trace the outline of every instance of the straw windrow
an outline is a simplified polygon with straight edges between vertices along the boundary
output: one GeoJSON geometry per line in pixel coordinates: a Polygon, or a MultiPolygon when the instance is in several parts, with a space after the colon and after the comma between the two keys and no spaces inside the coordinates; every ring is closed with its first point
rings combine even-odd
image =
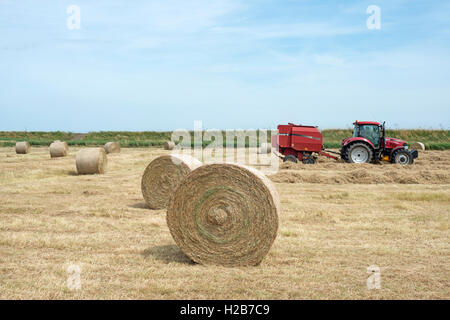
{"type": "Polygon", "coordinates": [[[167,216],[168,227],[176,243],[185,254],[197,263],[230,266],[256,265],[260,263],[269,250],[276,237],[278,228],[279,199],[273,184],[258,170],[245,166],[233,164],[209,164],[201,167],[191,172],[175,191],[168,207],[167,216]]]}

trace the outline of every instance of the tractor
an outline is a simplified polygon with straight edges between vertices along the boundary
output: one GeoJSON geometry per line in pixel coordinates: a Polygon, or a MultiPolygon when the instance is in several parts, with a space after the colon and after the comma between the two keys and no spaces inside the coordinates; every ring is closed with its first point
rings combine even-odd
{"type": "Polygon", "coordinates": [[[412,164],[414,159],[418,157],[418,150],[409,150],[407,142],[399,139],[385,137],[385,123],[372,122],[368,121],[355,121],[354,125],[353,136],[345,139],[341,142],[342,147],[340,153],[342,159],[347,162],[352,163],[369,163],[373,161],[380,161],[382,160],[403,165],[412,164]]]}

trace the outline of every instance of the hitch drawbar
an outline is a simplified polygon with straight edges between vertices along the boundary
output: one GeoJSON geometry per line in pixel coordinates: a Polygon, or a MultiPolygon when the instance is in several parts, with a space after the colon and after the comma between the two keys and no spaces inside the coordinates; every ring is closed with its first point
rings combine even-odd
{"type": "Polygon", "coordinates": [[[334,156],[328,153],[331,153],[339,155],[341,154],[330,150],[322,150],[317,153],[320,155],[325,156],[332,159],[337,160],[340,158],[335,156],[334,156]]]}

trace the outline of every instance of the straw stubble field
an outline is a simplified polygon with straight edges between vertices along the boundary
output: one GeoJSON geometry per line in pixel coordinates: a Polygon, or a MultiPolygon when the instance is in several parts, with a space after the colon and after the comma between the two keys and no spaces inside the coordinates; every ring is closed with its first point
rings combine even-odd
{"type": "Polygon", "coordinates": [[[75,168],[76,148],[70,148],[68,157],[50,159],[48,148],[33,148],[29,155],[16,155],[13,148],[0,148],[0,299],[7,299],[130,299],[214,299],[219,298],[242,299],[351,299],[450,298],[450,281],[449,260],[450,151],[428,151],[420,154],[414,166],[404,168],[389,164],[359,166],[322,160],[317,165],[282,164],[280,172],[271,177],[282,200],[278,236],[268,254],[259,266],[230,268],[192,264],[176,246],[166,224],[166,210],[151,210],[146,207],[140,187],[142,173],[152,159],[171,152],[157,148],[139,149],[123,148],[121,154],[108,154],[108,170],[104,175],[77,176],[75,168]],[[81,289],[73,292],[67,288],[67,268],[71,263],[81,267],[81,289]],[[373,264],[381,268],[381,290],[367,290],[367,268],[373,264]]]}

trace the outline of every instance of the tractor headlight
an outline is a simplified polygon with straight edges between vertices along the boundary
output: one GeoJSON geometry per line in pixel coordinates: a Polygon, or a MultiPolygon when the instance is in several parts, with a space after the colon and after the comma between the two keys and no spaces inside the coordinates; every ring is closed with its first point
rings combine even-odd
{"type": "Polygon", "coordinates": [[[406,150],[408,150],[409,146],[407,145],[405,145],[404,148],[406,150]]]}

